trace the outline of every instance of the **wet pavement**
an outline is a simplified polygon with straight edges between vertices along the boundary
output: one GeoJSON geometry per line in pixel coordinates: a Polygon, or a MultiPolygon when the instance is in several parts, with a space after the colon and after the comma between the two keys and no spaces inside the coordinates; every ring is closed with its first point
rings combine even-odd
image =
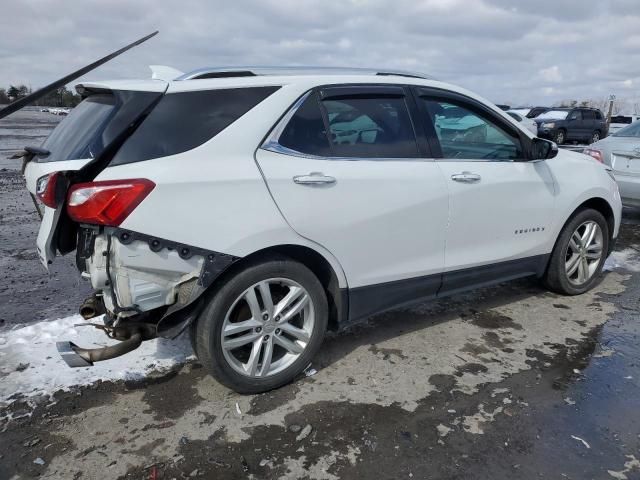
{"type": "MultiPolygon", "coordinates": [[[[640,479],[640,322],[640,212],[627,211],[617,248],[595,290],[574,298],[550,294],[532,280],[517,281],[381,315],[349,331],[329,337],[313,366],[318,372],[275,391],[255,396],[239,396],[214,382],[195,361],[138,381],[100,382],[42,399],[17,399],[0,411],[0,478],[154,478],[274,478],[565,479],[640,479]]],[[[2,253],[0,284],[0,333],[42,318],[57,318],[75,310],[81,295],[72,257],[64,257],[49,280],[35,258],[34,246],[37,218],[14,170],[0,171],[0,246],[2,253]]]]}

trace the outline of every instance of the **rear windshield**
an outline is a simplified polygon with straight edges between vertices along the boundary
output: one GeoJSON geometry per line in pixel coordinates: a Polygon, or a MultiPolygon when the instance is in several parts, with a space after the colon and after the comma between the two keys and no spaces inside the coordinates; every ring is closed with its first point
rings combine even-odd
{"type": "Polygon", "coordinates": [[[118,165],[178,154],[197,147],[215,136],[281,87],[251,87],[247,88],[224,89],[173,93],[165,95],[140,126],[126,141],[111,161],[110,166],[118,165]]]}
{"type": "Polygon", "coordinates": [[[120,135],[143,113],[150,108],[162,93],[118,90],[107,93],[96,93],[86,98],[65,117],[52,132],[42,145],[44,149],[49,150],[50,154],[45,157],[36,157],[37,162],[49,162],[80,159],[93,159],[102,153],[106,147],[120,135]]]}
{"type": "Polygon", "coordinates": [[[632,122],[632,117],[630,116],[612,116],[611,119],[611,123],[624,124],[631,124],[632,122]]]}
{"type": "Polygon", "coordinates": [[[613,136],[620,137],[640,137],[640,121],[637,121],[623,128],[622,128],[614,133],[613,136]]]}
{"type": "Polygon", "coordinates": [[[85,99],[68,114],[58,125],[41,146],[52,153],[46,157],[42,157],[38,160],[45,162],[93,158],[105,148],[100,134],[116,109],[115,97],[110,94],[98,94],[85,99]]]}

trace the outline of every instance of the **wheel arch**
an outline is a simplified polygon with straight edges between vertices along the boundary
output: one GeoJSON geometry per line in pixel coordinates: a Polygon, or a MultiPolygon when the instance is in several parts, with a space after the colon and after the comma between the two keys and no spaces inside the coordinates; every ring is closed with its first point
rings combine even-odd
{"type": "Polygon", "coordinates": [[[552,252],[557,243],[561,233],[566,225],[576,214],[582,210],[590,208],[600,212],[606,220],[609,232],[609,250],[606,255],[609,255],[613,247],[613,243],[612,241],[615,230],[615,215],[612,207],[608,201],[602,197],[594,196],[584,201],[574,208],[557,231],[553,243],[553,247],[552,252]]]}
{"type": "Polygon", "coordinates": [[[245,256],[235,262],[218,277],[208,290],[215,289],[248,265],[284,256],[303,264],[313,272],[319,280],[325,290],[329,307],[329,321],[328,325],[330,330],[337,330],[340,324],[348,319],[348,289],[341,287],[345,280],[338,275],[344,275],[341,271],[337,272],[328,259],[322,254],[308,246],[296,244],[281,244],[267,247],[245,256]]]}
{"type": "Polygon", "coordinates": [[[581,204],[573,211],[569,217],[569,219],[582,209],[590,208],[600,212],[603,215],[607,222],[609,233],[609,241],[610,246],[612,238],[615,231],[615,217],[613,209],[607,200],[601,197],[592,197],[581,204]]]}

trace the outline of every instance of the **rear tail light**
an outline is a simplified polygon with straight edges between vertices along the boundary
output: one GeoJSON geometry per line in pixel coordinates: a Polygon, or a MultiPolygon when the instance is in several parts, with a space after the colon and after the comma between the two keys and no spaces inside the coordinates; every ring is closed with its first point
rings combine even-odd
{"type": "Polygon", "coordinates": [[[603,155],[602,151],[596,149],[586,148],[583,151],[583,153],[590,156],[595,159],[601,163],[604,163],[603,159],[603,155]]]}
{"type": "Polygon", "coordinates": [[[72,186],[69,191],[67,203],[67,212],[70,218],[76,222],[112,226],[119,226],[153,189],[156,185],[148,179],[130,179],[124,180],[101,181],[77,184],[72,186]]]}
{"type": "Polygon", "coordinates": [[[58,204],[57,195],[56,196],[58,180],[62,172],[54,172],[38,178],[36,185],[36,196],[48,207],[56,209],[58,204]]]}

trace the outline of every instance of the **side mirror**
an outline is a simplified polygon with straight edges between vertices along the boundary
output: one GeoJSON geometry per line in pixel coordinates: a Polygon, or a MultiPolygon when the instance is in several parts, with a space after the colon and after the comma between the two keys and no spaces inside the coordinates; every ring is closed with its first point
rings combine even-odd
{"type": "Polygon", "coordinates": [[[554,142],[537,137],[532,140],[531,147],[531,160],[539,160],[550,159],[556,157],[558,153],[558,146],[554,142]]]}

